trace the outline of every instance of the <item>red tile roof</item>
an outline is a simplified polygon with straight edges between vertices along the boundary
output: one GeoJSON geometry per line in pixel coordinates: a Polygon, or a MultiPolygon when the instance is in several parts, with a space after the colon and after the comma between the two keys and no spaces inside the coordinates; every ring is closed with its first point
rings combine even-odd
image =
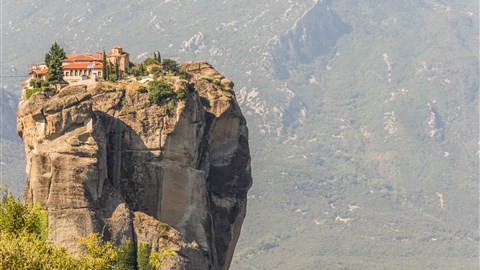
{"type": "Polygon", "coordinates": [[[85,62],[98,61],[102,61],[102,59],[100,57],[96,56],[87,53],[85,54],[71,54],[66,56],[66,59],[62,60],[65,62],[85,62]]]}
{"type": "Polygon", "coordinates": [[[43,69],[39,70],[34,69],[33,71],[32,69],[32,72],[38,75],[43,75],[48,73],[48,70],[47,69],[43,69]]]}
{"type": "Polygon", "coordinates": [[[89,66],[92,65],[93,69],[101,69],[102,67],[102,63],[94,62],[82,62],[78,63],[68,63],[63,65],[63,69],[88,69],[89,66]]]}

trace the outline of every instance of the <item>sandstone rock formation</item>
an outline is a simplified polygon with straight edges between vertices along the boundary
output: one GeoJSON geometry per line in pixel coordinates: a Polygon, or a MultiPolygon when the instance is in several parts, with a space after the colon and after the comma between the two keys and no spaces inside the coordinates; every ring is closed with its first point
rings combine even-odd
{"type": "Polygon", "coordinates": [[[250,160],[246,122],[235,99],[233,84],[205,62],[189,62],[180,67],[188,74],[189,79],[170,78],[174,91],[186,91],[185,99],[159,105],[149,102],[148,94],[135,91],[140,84],[135,82],[122,84],[96,83],[66,87],[52,97],[38,92],[27,101],[24,94],[20,102],[17,114],[17,131],[24,141],[27,158],[27,183],[24,194],[26,203],[39,202],[47,209],[51,232],[48,238],[55,244],[66,247],[75,254],[82,251],[76,240],[90,232],[103,232],[105,237],[119,243],[129,240],[151,244],[156,250],[168,244],[176,251],[175,256],[162,265],[162,269],[228,269],[246,211],[246,194],[251,185],[250,160]],[[164,223],[172,227],[166,240],[159,235],[158,225],[164,223]]]}

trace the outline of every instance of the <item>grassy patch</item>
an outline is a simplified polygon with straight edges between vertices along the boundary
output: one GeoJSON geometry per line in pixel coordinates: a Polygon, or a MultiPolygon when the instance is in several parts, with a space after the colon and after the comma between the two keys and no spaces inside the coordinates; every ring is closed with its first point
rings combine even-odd
{"type": "Polygon", "coordinates": [[[179,89],[176,93],[176,98],[179,100],[181,100],[185,98],[186,94],[185,90],[181,89],[179,89]]]}
{"type": "Polygon", "coordinates": [[[36,93],[42,92],[42,89],[40,88],[34,88],[32,89],[26,89],[26,99],[29,100],[32,95],[36,93]]]}

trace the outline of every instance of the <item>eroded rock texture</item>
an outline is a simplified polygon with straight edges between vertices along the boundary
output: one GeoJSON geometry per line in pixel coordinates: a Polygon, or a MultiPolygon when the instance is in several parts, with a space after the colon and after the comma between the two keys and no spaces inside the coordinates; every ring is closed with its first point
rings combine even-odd
{"type": "Polygon", "coordinates": [[[138,83],[120,84],[96,83],[66,87],[51,97],[41,93],[35,94],[27,101],[24,96],[20,102],[17,114],[17,131],[25,143],[28,177],[24,195],[26,203],[39,202],[48,210],[51,241],[76,253],[81,252],[81,248],[77,243],[78,238],[92,232],[104,232],[105,237],[119,244],[129,239],[150,244],[156,249],[169,244],[176,252],[174,258],[163,264],[163,269],[228,269],[246,211],[246,194],[251,185],[250,160],[246,122],[235,99],[233,84],[205,62],[189,62],[181,66],[192,77],[188,80],[173,79],[174,91],[186,90],[186,98],[170,104],[156,105],[149,101],[148,93],[137,93],[138,83]],[[168,241],[158,235],[157,228],[162,221],[175,229],[168,232],[174,237],[168,241]]]}

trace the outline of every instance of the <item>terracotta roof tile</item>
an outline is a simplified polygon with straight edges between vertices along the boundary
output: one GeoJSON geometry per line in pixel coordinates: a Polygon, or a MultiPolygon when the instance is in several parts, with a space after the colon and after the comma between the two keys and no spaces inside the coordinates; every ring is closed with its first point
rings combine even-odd
{"type": "Polygon", "coordinates": [[[102,63],[94,62],[81,62],[79,63],[75,63],[65,64],[63,65],[63,69],[89,69],[87,68],[92,64],[94,69],[101,69],[102,67],[102,63]]]}
{"type": "Polygon", "coordinates": [[[38,75],[43,75],[48,73],[48,69],[44,69],[38,70],[39,69],[36,69],[32,70],[32,72],[38,75]]]}
{"type": "Polygon", "coordinates": [[[80,61],[84,62],[89,61],[101,61],[103,60],[99,57],[87,53],[85,54],[71,54],[66,56],[66,59],[62,60],[65,62],[73,62],[80,61]]]}

